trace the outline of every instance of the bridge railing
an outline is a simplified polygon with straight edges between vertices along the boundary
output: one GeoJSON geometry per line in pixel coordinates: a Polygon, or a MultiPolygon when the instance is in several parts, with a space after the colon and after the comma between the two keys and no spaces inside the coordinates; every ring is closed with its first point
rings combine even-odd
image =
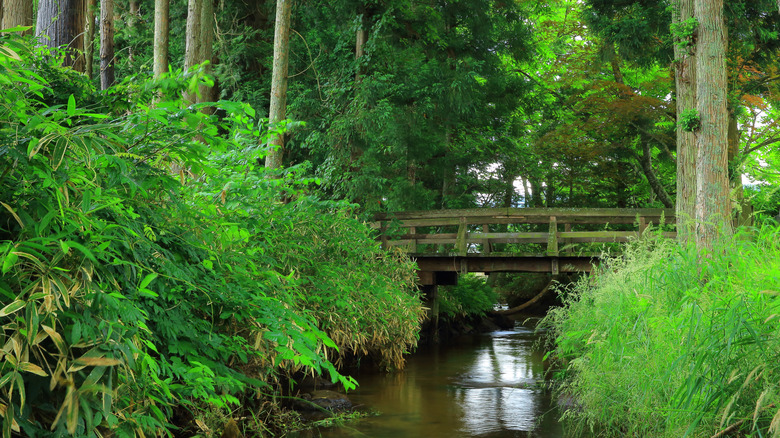
{"type": "MultiPolygon", "coordinates": [[[[551,257],[572,253],[577,249],[575,244],[605,242],[624,242],[640,236],[649,224],[674,224],[674,210],[670,209],[566,208],[478,208],[472,209],[398,212],[379,215],[371,225],[379,231],[384,247],[401,247],[411,254],[424,255],[490,255],[495,256],[502,255],[492,250],[496,244],[540,244],[544,249],[542,254],[537,253],[524,255],[543,255],[551,257]],[[535,224],[536,231],[515,231],[519,229],[530,229],[527,224],[535,224]],[[612,225],[621,230],[609,230],[612,225]]],[[[664,236],[675,237],[675,232],[664,232],[664,236]]]]}

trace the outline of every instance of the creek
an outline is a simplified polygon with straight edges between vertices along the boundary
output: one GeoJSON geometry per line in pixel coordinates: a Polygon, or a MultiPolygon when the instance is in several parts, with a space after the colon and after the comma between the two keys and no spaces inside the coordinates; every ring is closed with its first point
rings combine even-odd
{"type": "Polygon", "coordinates": [[[449,344],[424,348],[408,358],[404,371],[389,374],[361,371],[352,373],[361,386],[347,395],[359,409],[379,414],[350,422],[344,427],[319,429],[302,433],[297,436],[397,438],[402,437],[484,437],[497,438],[520,437],[555,438],[563,436],[562,426],[557,422],[558,415],[548,391],[542,388],[544,376],[543,353],[536,346],[539,336],[533,328],[539,319],[531,319],[522,324],[518,322],[514,329],[479,335],[463,336],[449,344]]]}

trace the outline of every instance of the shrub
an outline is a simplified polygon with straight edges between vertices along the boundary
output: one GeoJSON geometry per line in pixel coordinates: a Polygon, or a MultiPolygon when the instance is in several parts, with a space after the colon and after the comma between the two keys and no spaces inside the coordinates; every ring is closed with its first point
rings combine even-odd
{"type": "Polygon", "coordinates": [[[778,436],[780,423],[778,376],[780,368],[780,232],[776,227],[765,227],[759,230],[741,230],[736,237],[723,240],[711,253],[701,254],[691,247],[681,248],[676,242],[647,239],[629,245],[623,257],[607,261],[594,275],[579,282],[565,297],[566,306],[550,313],[545,322],[552,330],[555,356],[561,365],[562,391],[571,394],[583,410],[568,410],[563,417],[573,420],[577,429],[597,429],[604,436],[709,436],[728,427],[759,436],[778,436]]]}
{"type": "Polygon", "coordinates": [[[459,317],[482,316],[489,311],[493,309],[498,300],[498,296],[486,282],[486,277],[468,273],[459,277],[457,286],[443,286],[439,288],[440,310],[441,315],[447,318],[452,319],[459,317]]]}
{"type": "MultiPolygon", "coordinates": [[[[254,112],[246,104],[215,102],[223,117],[208,116],[171,99],[153,103],[155,82],[126,83],[122,116],[110,116],[112,108],[81,109],[76,95],[58,95],[36,71],[37,58],[14,36],[5,36],[0,51],[0,212],[0,406],[4,437],[18,431],[34,437],[45,433],[124,436],[168,433],[173,406],[228,410],[261,394],[270,394],[277,374],[301,369],[326,374],[351,389],[355,381],[338,373],[330,358],[357,344],[361,352],[385,349],[389,341],[335,342],[324,331],[345,327],[395,337],[388,361],[400,365],[400,353],[414,346],[421,305],[414,289],[412,265],[385,254],[344,204],[317,201],[304,193],[310,182],[294,168],[272,178],[256,163],[262,155],[254,112]],[[371,310],[373,317],[341,312],[344,308],[371,310]],[[349,296],[338,295],[346,287],[355,287],[349,296]]],[[[162,80],[170,90],[172,81],[196,87],[199,79],[169,77],[162,80]]]]}

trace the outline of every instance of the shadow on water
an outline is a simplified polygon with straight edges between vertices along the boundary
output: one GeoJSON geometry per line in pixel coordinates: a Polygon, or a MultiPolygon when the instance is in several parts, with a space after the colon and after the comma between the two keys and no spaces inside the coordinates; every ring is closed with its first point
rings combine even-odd
{"type": "Polygon", "coordinates": [[[361,386],[349,394],[350,399],[361,409],[380,412],[379,415],[361,419],[341,428],[324,428],[295,435],[299,437],[319,436],[326,437],[468,437],[518,437],[559,438],[564,434],[557,420],[558,414],[551,406],[550,393],[539,386],[544,378],[543,353],[534,348],[538,337],[533,328],[535,321],[530,321],[524,326],[519,324],[512,330],[462,337],[453,344],[425,349],[409,358],[405,370],[391,374],[360,372],[354,374],[361,386]]]}

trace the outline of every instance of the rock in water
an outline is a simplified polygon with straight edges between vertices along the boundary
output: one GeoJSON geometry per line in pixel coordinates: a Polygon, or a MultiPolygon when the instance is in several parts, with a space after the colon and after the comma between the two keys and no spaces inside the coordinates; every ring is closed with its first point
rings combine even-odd
{"type": "Polygon", "coordinates": [[[348,409],[352,407],[352,403],[346,395],[334,391],[326,390],[318,390],[310,393],[311,395],[311,402],[321,407],[332,411],[348,409]]]}

